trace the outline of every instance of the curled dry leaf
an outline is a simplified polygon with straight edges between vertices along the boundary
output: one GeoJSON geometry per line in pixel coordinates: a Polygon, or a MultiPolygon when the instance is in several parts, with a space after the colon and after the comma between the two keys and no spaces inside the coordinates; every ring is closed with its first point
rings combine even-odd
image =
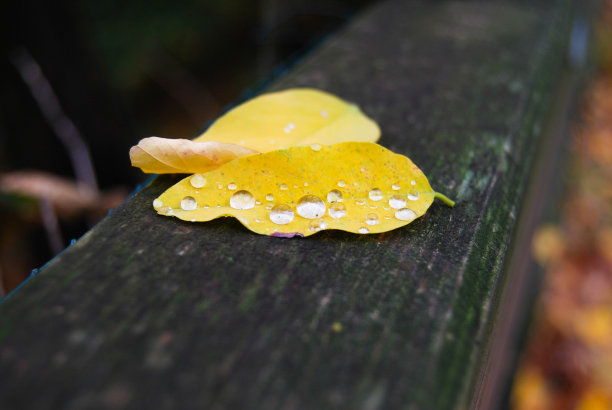
{"type": "Polygon", "coordinates": [[[375,143],[348,142],[329,146],[318,145],[293,147],[239,158],[212,171],[187,177],[169,189],[153,202],[154,208],[162,215],[174,216],[187,221],[207,221],[223,216],[233,216],[249,229],[260,234],[285,237],[308,236],[324,229],[337,229],[357,233],[380,233],[403,226],[423,215],[432,203],[435,197],[439,197],[452,206],[453,202],[433,191],[426,177],[409,158],[394,153],[375,143]]]}
{"type": "Polygon", "coordinates": [[[141,168],[144,173],[189,173],[204,172],[216,168],[220,165],[239,157],[256,153],[254,150],[234,144],[210,141],[206,142],[196,142],[184,139],[170,139],[155,137],[141,139],[138,145],[131,148],[129,154],[133,166],[141,168]]]}
{"type": "Polygon", "coordinates": [[[293,89],[285,91],[265,94],[248,101],[236,107],[215,121],[207,131],[192,141],[168,139],[154,137],[142,139],[139,144],[130,150],[132,165],[150,173],[185,173],[206,172],[236,158],[256,152],[265,152],[291,146],[313,144],[311,143],[330,144],[349,141],[366,142],[376,142],[380,136],[380,130],[377,124],[362,113],[358,106],[346,102],[328,93],[312,89],[293,89]]]}

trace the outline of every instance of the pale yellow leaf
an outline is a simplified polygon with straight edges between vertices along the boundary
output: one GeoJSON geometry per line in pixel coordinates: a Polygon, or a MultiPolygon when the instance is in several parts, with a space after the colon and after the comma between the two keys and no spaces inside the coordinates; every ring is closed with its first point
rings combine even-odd
{"type": "Polygon", "coordinates": [[[265,152],[291,146],[316,143],[328,145],[347,141],[366,142],[376,142],[380,136],[380,130],[376,122],[364,115],[357,105],[349,103],[329,93],[309,88],[299,88],[261,95],[238,106],[216,120],[208,130],[194,140],[197,141],[216,141],[237,144],[261,152],[265,152]]]}

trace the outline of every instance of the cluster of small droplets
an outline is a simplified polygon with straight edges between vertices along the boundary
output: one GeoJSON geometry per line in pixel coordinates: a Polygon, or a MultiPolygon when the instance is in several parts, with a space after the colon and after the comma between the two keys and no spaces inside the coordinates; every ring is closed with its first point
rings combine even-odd
{"type": "Polygon", "coordinates": [[[286,133],[290,133],[294,128],[295,130],[295,124],[291,122],[284,127],[284,132],[286,133]]]}
{"type": "MultiPolygon", "coordinates": [[[[316,232],[326,229],[327,225],[323,219],[326,213],[335,220],[342,218],[347,215],[347,209],[343,203],[343,193],[337,189],[333,189],[328,192],[326,199],[329,204],[329,209],[322,199],[314,195],[305,195],[298,200],[295,207],[295,212],[302,217],[311,220],[307,228],[312,232],[316,232]]],[[[383,206],[384,210],[388,211],[392,209],[396,210],[394,215],[396,219],[403,221],[411,221],[417,218],[416,212],[407,207],[407,199],[411,201],[417,201],[420,196],[419,191],[412,189],[406,196],[396,195],[391,196],[388,201],[389,207],[383,206]]],[[[293,208],[287,204],[270,204],[265,207],[269,212],[269,218],[274,224],[283,225],[293,222],[295,216],[293,208]]],[[[239,190],[231,195],[229,202],[230,207],[237,210],[245,210],[252,209],[256,205],[261,205],[249,191],[239,190]]],[[[185,196],[180,203],[180,207],[185,211],[191,211],[197,209],[198,205],[196,199],[191,196],[185,196]]],[[[190,177],[189,182],[192,187],[198,189],[204,187],[208,181],[202,174],[195,174],[190,177]]],[[[385,198],[382,190],[378,188],[372,188],[368,193],[369,200],[377,202],[385,198]]],[[[165,207],[161,199],[157,199],[152,202],[155,209],[168,215],[173,214],[171,207],[165,207]]],[[[365,219],[365,224],[372,226],[379,225],[381,218],[375,213],[368,213],[365,219]]],[[[361,226],[357,231],[362,234],[371,233],[366,226],[361,226]]],[[[237,184],[232,182],[226,186],[228,190],[233,191],[237,189],[237,184]]],[[[354,203],[363,207],[366,203],[365,199],[357,198],[354,203]]],[[[275,198],[271,192],[265,195],[266,201],[273,202],[275,198]]],[[[399,183],[395,183],[391,187],[393,191],[398,191],[402,188],[399,183]]],[[[337,185],[341,188],[346,187],[347,183],[343,180],[338,180],[337,185]]],[[[321,144],[312,144],[311,148],[316,151],[321,149],[321,144]]],[[[288,190],[287,184],[283,183],[278,187],[282,190],[288,190]]],[[[261,219],[255,217],[255,223],[263,223],[261,219]]],[[[291,130],[296,126],[290,123],[287,127],[291,130]]],[[[410,181],[411,186],[416,186],[416,181],[410,181]]],[[[385,215],[383,219],[388,220],[391,216],[385,215]]],[[[218,183],[218,188],[222,189],[223,185],[218,183]]],[[[377,209],[377,206],[369,206],[373,209],[377,209]]],[[[303,186],[309,186],[306,182],[303,186]]]]}

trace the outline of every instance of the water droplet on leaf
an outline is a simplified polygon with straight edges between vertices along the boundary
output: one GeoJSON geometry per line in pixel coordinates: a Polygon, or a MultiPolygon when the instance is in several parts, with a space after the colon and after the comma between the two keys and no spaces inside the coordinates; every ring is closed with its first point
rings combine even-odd
{"type": "Polygon", "coordinates": [[[333,189],[327,195],[327,201],[330,203],[341,202],[343,198],[342,194],[339,190],[333,189]]]}
{"type": "Polygon", "coordinates": [[[332,204],[329,209],[329,213],[332,218],[337,219],[341,218],[346,215],[347,212],[344,204],[337,202],[333,204],[332,204]]]}
{"type": "Polygon", "coordinates": [[[249,192],[244,190],[240,190],[233,194],[230,199],[230,206],[235,209],[240,210],[250,209],[254,207],[255,201],[253,195],[249,192]]]}
{"type": "Polygon", "coordinates": [[[270,193],[271,194],[267,194],[265,198],[266,198],[267,201],[272,201],[274,200],[274,196],[270,193]]]}
{"type": "Polygon", "coordinates": [[[392,197],[389,200],[389,204],[392,208],[396,209],[400,209],[405,207],[407,203],[406,199],[402,198],[404,197],[398,196],[397,195],[392,197]]]}
{"type": "Polygon", "coordinates": [[[235,190],[237,187],[238,186],[234,183],[230,183],[228,186],[228,189],[231,190],[235,190]]]}
{"type": "Polygon", "coordinates": [[[381,190],[377,188],[373,188],[369,193],[369,198],[374,201],[378,201],[382,199],[383,197],[381,190]]]}
{"type": "Polygon", "coordinates": [[[195,188],[202,188],[206,183],[206,179],[203,175],[199,174],[195,173],[197,174],[192,175],[189,181],[191,185],[195,188]]]}
{"type": "Polygon", "coordinates": [[[197,203],[196,201],[193,197],[189,196],[185,196],[181,201],[180,205],[182,209],[186,211],[190,211],[196,209],[197,207],[197,203]]]}
{"type": "Polygon", "coordinates": [[[155,199],[153,202],[153,207],[156,209],[161,208],[163,206],[163,202],[159,199],[155,199]]]}
{"type": "Polygon", "coordinates": [[[372,213],[371,213],[366,216],[366,223],[369,225],[374,225],[378,224],[379,220],[378,216],[376,214],[372,213]]]}
{"type": "Polygon", "coordinates": [[[287,185],[283,183],[283,184],[280,185],[280,189],[282,190],[286,190],[288,189],[287,185]]]}
{"type": "Polygon", "coordinates": [[[338,181],[337,185],[340,187],[344,187],[346,186],[346,182],[342,180],[338,181]]]}
{"type": "Polygon", "coordinates": [[[288,205],[284,204],[278,204],[271,209],[269,217],[272,222],[279,225],[289,224],[294,218],[294,213],[292,209],[288,205]]]}
{"type": "Polygon", "coordinates": [[[320,150],[322,146],[319,144],[314,144],[310,145],[311,149],[315,151],[319,151],[320,150]]]}
{"type": "Polygon", "coordinates": [[[401,188],[399,184],[395,183],[397,184],[393,184],[392,187],[393,190],[400,190],[400,188],[401,188]]]}
{"type": "Polygon", "coordinates": [[[312,195],[304,195],[298,202],[296,208],[298,214],[303,217],[309,219],[313,219],[322,217],[325,213],[326,209],[325,203],[321,199],[316,196],[312,195]]]}
{"type": "Polygon", "coordinates": [[[363,227],[359,228],[358,232],[362,234],[366,234],[370,232],[369,231],[366,227],[363,227]]]}
{"type": "Polygon", "coordinates": [[[313,232],[317,232],[321,230],[326,229],[327,226],[325,222],[319,219],[320,220],[315,220],[309,223],[309,230],[313,232]]]}
{"type": "Polygon", "coordinates": [[[416,201],[418,200],[420,195],[418,191],[414,190],[407,195],[407,198],[412,201],[416,201]]]}
{"type": "Polygon", "coordinates": [[[404,208],[399,210],[395,213],[395,217],[399,220],[406,221],[410,221],[414,220],[417,216],[415,212],[408,208],[404,208]]]}

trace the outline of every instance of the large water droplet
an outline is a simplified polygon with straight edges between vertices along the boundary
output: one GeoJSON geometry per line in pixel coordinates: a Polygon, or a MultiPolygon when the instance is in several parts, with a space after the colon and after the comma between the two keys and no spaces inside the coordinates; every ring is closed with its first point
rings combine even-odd
{"type": "Polygon", "coordinates": [[[414,220],[417,216],[415,212],[408,208],[404,208],[399,210],[395,213],[395,217],[400,220],[405,221],[410,221],[414,220]]]}
{"type": "Polygon", "coordinates": [[[418,191],[414,190],[407,195],[408,200],[415,201],[419,199],[420,194],[418,191]]]}
{"type": "Polygon", "coordinates": [[[342,180],[338,181],[337,185],[340,187],[344,187],[346,186],[346,182],[342,180]]]}
{"type": "Polygon", "coordinates": [[[363,227],[359,228],[358,232],[362,234],[370,233],[369,232],[369,231],[366,227],[363,227]]]}
{"type": "Polygon", "coordinates": [[[317,220],[313,220],[309,225],[309,230],[313,232],[317,232],[326,228],[327,227],[325,222],[319,219],[317,220]]]}
{"type": "Polygon", "coordinates": [[[235,190],[237,187],[238,186],[234,183],[230,183],[228,186],[228,189],[231,190],[235,190]]]}
{"type": "Polygon", "coordinates": [[[230,206],[235,209],[240,210],[250,209],[254,207],[255,199],[253,195],[249,192],[244,190],[240,190],[233,194],[230,199],[230,206]]]}
{"type": "Polygon", "coordinates": [[[320,150],[322,146],[319,144],[314,144],[310,145],[311,149],[315,151],[319,151],[320,150]]]}
{"type": "Polygon", "coordinates": [[[346,215],[347,211],[345,205],[339,202],[335,202],[337,203],[332,204],[329,209],[329,215],[333,218],[337,219],[341,218],[346,215]]]}
{"type": "Polygon", "coordinates": [[[189,181],[191,185],[195,188],[202,188],[206,183],[206,179],[203,175],[199,174],[195,173],[197,174],[192,175],[189,181]]]}
{"type": "Polygon", "coordinates": [[[392,208],[396,209],[400,209],[405,207],[407,203],[406,199],[402,198],[404,197],[398,196],[397,195],[392,197],[389,200],[389,204],[392,208]]]}
{"type": "Polygon", "coordinates": [[[366,216],[366,223],[369,225],[375,225],[379,223],[379,219],[377,215],[373,213],[371,213],[366,216]]]}
{"type": "Polygon", "coordinates": [[[153,205],[154,209],[157,209],[162,207],[163,206],[163,202],[160,199],[156,199],[153,201],[153,205]]]}
{"type": "Polygon", "coordinates": [[[392,189],[395,190],[400,190],[400,188],[401,188],[399,184],[396,183],[392,185],[392,189]]]}
{"type": "Polygon", "coordinates": [[[283,183],[283,184],[280,185],[280,189],[282,190],[286,190],[288,189],[287,185],[283,183]]]}
{"type": "Polygon", "coordinates": [[[309,219],[313,219],[322,217],[325,213],[326,209],[325,203],[321,199],[316,196],[312,195],[304,195],[298,202],[296,208],[298,214],[303,217],[309,219]]]}
{"type": "Polygon", "coordinates": [[[266,198],[267,201],[273,201],[274,199],[274,198],[273,194],[269,193],[271,194],[267,194],[265,198],[266,198]]]}
{"type": "Polygon", "coordinates": [[[377,188],[373,188],[369,193],[369,198],[374,201],[378,201],[382,199],[383,197],[381,190],[377,188]]]}
{"type": "Polygon", "coordinates": [[[292,209],[288,205],[284,204],[278,204],[271,209],[269,217],[272,222],[276,224],[282,225],[290,223],[294,217],[294,213],[292,209]]]}
{"type": "Polygon", "coordinates": [[[339,190],[333,189],[327,195],[327,201],[330,203],[341,202],[343,198],[342,194],[339,190]]]}
{"type": "Polygon", "coordinates": [[[197,203],[196,201],[193,197],[189,196],[185,196],[181,201],[180,205],[182,209],[186,211],[190,211],[196,209],[197,207],[197,203]]]}

